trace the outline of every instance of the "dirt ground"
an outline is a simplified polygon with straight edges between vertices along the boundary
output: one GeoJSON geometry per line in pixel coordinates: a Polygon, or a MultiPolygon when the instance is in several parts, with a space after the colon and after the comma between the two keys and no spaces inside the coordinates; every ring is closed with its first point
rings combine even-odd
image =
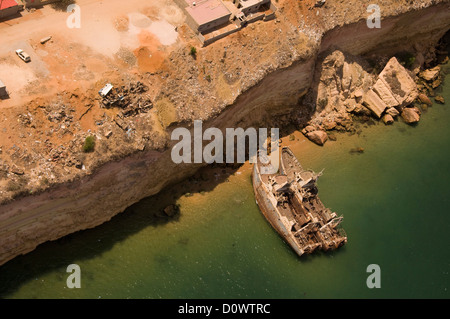
{"type": "MultiPolygon", "coordinates": [[[[22,187],[23,182],[30,184],[31,180],[48,181],[56,174],[70,176],[67,165],[59,160],[62,156],[70,159],[70,150],[74,143],[82,144],[85,136],[95,134],[101,139],[100,131],[107,131],[100,123],[112,122],[121,110],[101,108],[98,92],[107,82],[119,86],[139,81],[146,72],[161,72],[165,61],[171,52],[183,43],[175,28],[183,25],[185,17],[180,9],[171,1],[127,1],[111,0],[107,2],[87,0],[79,0],[81,28],[69,28],[66,22],[72,13],[56,11],[49,5],[32,12],[23,11],[21,17],[0,22],[1,43],[0,48],[0,79],[6,84],[9,97],[0,101],[0,198],[6,188],[15,188],[10,181],[15,181],[22,187]],[[15,50],[21,48],[31,56],[31,62],[25,63],[16,56],[15,50]],[[51,40],[42,45],[39,40],[51,35],[51,40]],[[52,114],[62,111],[63,115],[51,118],[52,114]]],[[[156,93],[159,83],[153,83],[151,91],[156,93]]],[[[154,114],[150,113],[145,120],[154,121],[154,114]]],[[[153,130],[160,129],[157,122],[153,130]]],[[[81,145],[75,145],[75,149],[79,149],[81,145]]]]}

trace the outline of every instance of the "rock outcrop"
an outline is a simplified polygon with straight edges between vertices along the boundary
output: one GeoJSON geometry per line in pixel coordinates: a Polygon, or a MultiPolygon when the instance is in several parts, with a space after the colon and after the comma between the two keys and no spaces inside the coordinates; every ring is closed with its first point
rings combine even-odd
{"type": "Polygon", "coordinates": [[[328,139],[328,136],[326,132],[325,131],[317,130],[318,131],[313,131],[306,134],[307,138],[318,145],[323,146],[328,139]]]}
{"type": "Polygon", "coordinates": [[[393,98],[389,97],[384,100],[388,107],[395,107],[401,109],[409,105],[414,102],[418,95],[417,85],[407,70],[398,62],[397,58],[392,57],[379,76],[379,81],[382,81],[383,83],[390,92],[393,98]],[[396,105],[392,105],[392,103],[396,103],[396,105]]]}
{"type": "Polygon", "coordinates": [[[394,56],[389,61],[379,76],[377,81],[371,90],[364,95],[364,105],[368,107],[380,119],[385,110],[395,108],[400,110],[414,102],[418,95],[418,92],[416,84],[411,76],[408,72],[398,61],[394,56]]]}
{"type": "Polygon", "coordinates": [[[363,105],[370,109],[377,118],[381,118],[382,115],[388,106],[386,104],[382,99],[379,94],[373,90],[372,89],[370,90],[364,94],[363,99],[363,105]]]}

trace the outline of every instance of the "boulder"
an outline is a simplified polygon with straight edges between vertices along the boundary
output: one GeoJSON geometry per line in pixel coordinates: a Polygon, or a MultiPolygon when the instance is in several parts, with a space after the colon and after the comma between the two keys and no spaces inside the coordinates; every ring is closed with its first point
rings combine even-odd
{"type": "Polygon", "coordinates": [[[332,130],[336,127],[337,123],[335,121],[331,120],[325,120],[322,124],[323,128],[326,130],[332,130]]]}
{"type": "Polygon", "coordinates": [[[436,80],[436,79],[439,75],[440,71],[440,68],[441,67],[437,66],[431,69],[425,70],[419,73],[419,76],[423,79],[430,82],[436,80]]]}
{"type": "Polygon", "coordinates": [[[309,125],[305,127],[302,132],[305,134],[315,131],[317,129],[314,126],[310,125],[309,125]]]}
{"type": "Polygon", "coordinates": [[[414,111],[420,116],[422,115],[421,110],[417,107],[413,106],[415,107],[410,108],[414,111]]]}
{"type": "Polygon", "coordinates": [[[321,146],[324,145],[328,138],[327,132],[318,130],[316,131],[310,132],[306,134],[306,137],[316,144],[321,146]]]}
{"type": "Polygon", "coordinates": [[[384,123],[384,124],[388,125],[394,123],[394,119],[391,115],[387,114],[385,114],[382,119],[384,123]]]}
{"type": "Polygon", "coordinates": [[[441,104],[445,104],[445,99],[441,96],[437,96],[434,98],[436,102],[441,104]]]}
{"type": "Polygon", "coordinates": [[[361,89],[357,89],[353,94],[354,98],[357,100],[361,99],[363,97],[364,93],[365,92],[361,89]]]}
{"type": "Polygon", "coordinates": [[[360,116],[370,116],[372,113],[369,109],[361,104],[356,104],[356,106],[352,113],[356,114],[360,116]]]}
{"type": "MultiPolygon", "coordinates": [[[[386,86],[389,89],[392,96],[397,102],[400,109],[411,104],[417,98],[418,94],[417,86],[413,79],[408,72],[398,61],[394,56],[389,61],[379,76],[379,80],[381,80],[386,86]]],[[[391,100],[386,100],[385,103],[392,107],[391,100]]]]}
{"type": "Polygon", "coordinates": [[[404,108],[401,114],[402,117],[407,124],[413,124],[419,122],[420,118],[420,116],[416,110],[414,109],[416,108],[404,108]]]}
{"type": "Polygon", "coordinates": [[[381,99],[386,105],[386,106],[391,108],[399,106],[399,102],[396,100],[391,91],[390,87],[389,87],[380,79],[379,78],[373,87],[373,89],[381,99]]]}
{"type": "Polygon", "coordinates": [[[377,95],[373,89],[370,90],[364,94],[363,99],[363,105],[367,107],[369,109],[375,114],[377,118],[381,118],[382,113],[384,112],[387,107],[387,106],[384,101],[380,98],[378,94],[377,95]]]}
{"type": "Polygon", "coordinates": [[[423,103],[431,106],[432,104],[432,102],[425,94],[421,93],[418,96],[419,100],[423,103]]]}
{"type": "Polygon", "coordinates": [[[349,99],[344,102],[346,112],[350,113],[355,111],[356,107],[357,107],[357,103],[356,103],[355,99],[349,99]]]}
{"type": "Polygon", "coordinates": [[[439,78],[435,80],[434,80],[431,85],[433,89],[435,89],[439,87],[442,83],[442,82],[439,78]]]}
{"type": "Polygon", "coordinates": [[[163,212],[169,217],[172,217],[177,214],[179,210],[178,206],[172,204],[164,208],[163,212]]]}
{"type": "Polygon", "coordinates": [[[400,114],[398,110],[392,107],[390,109],[389,107],[386,111],[386,114],[390,115],[391,117],[395,118],[400,114]]]}

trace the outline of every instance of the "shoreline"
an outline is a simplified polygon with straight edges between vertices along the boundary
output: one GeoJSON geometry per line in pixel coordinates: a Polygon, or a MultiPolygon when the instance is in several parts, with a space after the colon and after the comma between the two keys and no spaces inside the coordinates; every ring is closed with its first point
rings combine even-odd
{"type": "MultiPolygon", "coordinates": [[[[5,210],[5,206],[15,207],[8,212],[16,217],[17,212],[22,211],[23,209],[40,213],[44,210],[56,210],[53,214],[42,218],[42,223],[30,223],[24,219],[25,228],[19,229],[19,235],[12,232],[6,240],[5,249],[18,249],[18,242],[26,242],[29,247],[20,247],[20,254],[33,250],[39,243],[59,238],[65,234],[78,230],[94,227],[108,220],[117,213],[122,211],[131,204],[143,197],[157,193],[169,184],[175,183],[194,173],[198,167],[191,167],[185,171],[180,171],[175,175],[173,171],[168,180],[168,174],[163,173],[155,178],[159,183],[135,181],[128,178],[142,176],[142,171],[149,168],[161,172],[168,169],[160,162],[168,160],[168,155],[163,153],[145,151],[144,154],[137,153],[129,157],[125,161],[108,164],[117,167],[113,170],[117,178],[113,190],[105,185],[111,185],[111,179],[107,175],[101,176],[97,170],[92,176],[76,181],[82,187],[91,186],[82,192],[72,183],[62,186],[60,190],[51,194],[47,200],[43,197],[39,203],[35,201],[40,195],[26,197],[1,207],[5,210]],[[117,204],[118,197],[107,208],[102,202],[90,207],[90,201],[94,202],[96,197],[103,196],[110,199],[114,192],[123,194],[121,200],[121,205],[117,204]],[[39,238],[39,233],[46,231],[46,217],[51,218],[57,229],[52,235],[46,234],[46,241],[39,238]],[[146,193],[130,194],[125,193],[131,188],[138,189],[146,189],[146,193]],[[77,194],[66,203],[63,197],[67,195],[67,190],[71,194],[77,194]],[[90,216],[91,220],[86,222],[85,218],[89,212],[97,212],[90,216]],[[76,212],[71,212],[72,205],[79,205],[76,212]],[[100,187],[100,193],[90,194],[100,187]],[[128,163],[125,169],[118,167],[128,163]],[[103,210],[109,210],[106,215],[103,210]],[[70,219],[66,219],[69,214],[70,219]]],[[[229,109],[210,122],[210,125],[218,124],[225,125],[236,123],[238,119],[229,109]]],[[[288,76],[292,72],[310,68],[309,64],[290,70],[280,70],[288,73],[283,76],[288,76]]],[[[259,84],[250,96],[257,96],[259,91],[267,89],[259,84]]],[[[240,96],[240,103],[231,109],[236,109],[244,104],[249,98],[240,96]]],[[[250,113],[259,107],[260,101],[245,112],[250,113]]],[[[6,220],[4,214],[1,223],[6,220]]],[[[3,253],[7,255],[11,252],[7,251],[3,253]]],[[[240,116],[245,117],[246,113],[240,116]]],[[[23,214],[22,218],[27,217],[23,214]]]]}
{"type": "MultiPolygon", "coordinates": [[[[344,226],[350,237],[349,246],[330,254],[317,254],[299,261],[266,222],[255,204],[250,181],[251,165],[247,164],[215,186],[216,175],[211,171],[211,180],[200,183],[193,179],[182,183],[188,187],[179,193],[190,192],[189,196],[177,197],[172,188],[168,189],[129,208],[110,222],[91,230],[86,230],[43,245],[34,252],[5,264],[0,274],[6,281],[2,296],[9,298],[56,298],[63,297],[98,298],[134,297],[167,298],[194,298],[242,296],[257,298],[302,298],[304,293],[309,297],[325,298],[362,296],[371,297],[374,292],[364,288],[366,279],[364,270],[368,263],[378,262],[385,273],[396,277],[383,279],[384,289],[379,290],[378,297],[433,296],[444,297],[445,275],[437,276],[447,269],[448,254],[438,243],[449,236],[432,232],[445,230],[447,223],[434,226],[438,216],[446,217],[446,204],[441,205],[438,212],[423,214],[423,205],[414,210],[414,203],[430,202],[424,198],[409,199],[411,192],[403,187],[396,191],[397,183],[403,181],[407,188],[408,173],[422,183],[433,183],[434,179],[421,178],[422,173],[411,169],[430,165],[426,154],[410,150],[428,143],[428,131],[440,114],[448,120],[447,106],[434,105],[417,128],[400,122],[386,128],[382,122],[370,127],[360,135],[344,133],[338,140],[319,147],[307,140],[299,131],[295,132],[300,141],[283,140],[299,147],[295,152],[304,166],[316,170],[326,169],[319,181],[319,193],[325,204],[345,217],[344,226]],[[83,270],[85,288],[75,292],[62,288],[66,266],[70,263],[78,263],[83,270]],[[164,207],[172,203],[181,205],[181,214],[171,218],[162,213],[164,207]],[[420,239],[426,228],[430,230],[435,249],[430,251],[431,242],[420,239]],[[350,149],[359,145],[366,148],[364,154],[349,154],[350,149]],[[395,170],[399,172],[389,190],[384,187],[395,170]],[[357,181],[376,185],[366,190],[353,184],[357,181]],[[398,159],[397,153],[404,153],[403,160],[391,162],[391,155],[398,159]],[[344,294],[339,289],[344,281],[349,288],[344,294]],[[412,288],[407,278],[417,278],[412,288]],[[383,237],[370,229],[385,231],[383,237]],[[408,264],[416,258],[420,259],[413,266],[408,264]],[[385,140],[390,146],[381,146],[385,140]],[[335,186],[341,180],[342,187],[335,186]]],[[[443,161],[447,164],[446,156],[441,156],[437,165],[443,161]]],[[[433,129],[435,139],[439,135],[438,130],[433,129]]],[[[421,193],[413,184],[408,186],[421,193]]]]}

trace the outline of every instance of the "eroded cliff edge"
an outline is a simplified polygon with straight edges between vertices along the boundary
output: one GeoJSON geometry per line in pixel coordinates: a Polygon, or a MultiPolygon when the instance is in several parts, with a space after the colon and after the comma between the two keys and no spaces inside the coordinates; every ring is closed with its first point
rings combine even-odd
{"type": "MultiPolygon", "coordinates": [[[[171,145],[169,132],[177,126],[189,126],[193,119],[204,119],[204,127],[266,127],[289,123],[294,113],[299,123],[308,120],[313,110],[299,101],[308,91],[313,83],[316,64],[326,52],[336,49],[355,55],[392,55],[400,51],[407,51],[422,55],[424,63],[433,59],[435,45],[450,27],[450,1],[426,1],[422,4],[381,5],[383,19],[381,29],[368,29],[366,22],[368,1],[357,8],[350,3],[341,5],[336,9],[333,4],[321,11],[314,9],[301,22],[292,12],[283,18],[284,11],[292,9],[287,1],[278,14],[281,22],[273,21],[273,32],[278,22],[291,27],[291,31],[280,35],[278,49],[261,55],[246,68],[236,62],[251,58],[251,52],[265,47],[264,43],[254,42],[256,37],[263,36],[264,24],[255,27],[247,36],[237,35],[228,42],[225,59],[230,60],[226,71],[218,67],[224,55],[224,45],[220,41],[199,54],[198,59],[213,71],[217,70],[222,74],[212,77],[218,79],[215,84],[207,81],[191,84],[182,71],[187,67],[180,65],[191,57],[173,55],[171,59],[172,66],[181,70],[179,75],[170,76],[165,80],[165,87],[154,93],[156,109],[162,130],[158,134],[159,141],[144,147],[138,146],[133,150],[116,154],[102,160],[85,160],[88,169],[51,185],[34,195],[24,194],[13,200],[4,201],[0,208],[0,265],[18,255],[27,253],[43,242],[56,239],[76,231],[100,225],[142,198],[156,194],[163,188],[192,175],[200,165],[177,165],[171,159],[171,145]],[[313,18],[317,11],[320,15],[322,24],[318,26],[313,18]],[[274,58],[264,60],[265,54],[274,58]]],[[[193,72],[201,72],[199,61],[188,64],[188,68],[197,68],[193,72]]]]}

